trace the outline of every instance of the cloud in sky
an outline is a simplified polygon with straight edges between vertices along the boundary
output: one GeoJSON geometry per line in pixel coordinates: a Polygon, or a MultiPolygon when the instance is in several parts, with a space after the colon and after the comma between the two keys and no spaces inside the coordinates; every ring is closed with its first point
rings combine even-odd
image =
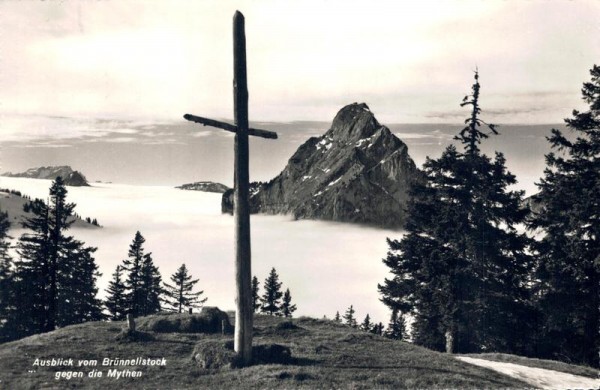
{"type": "MultiPolygon", "coordinates": [[[[6,16],[0,26],[0,113],[127,118],[150,123],[156,120],[178,121],[185,112],[229,119],[232,115],[232,63],[231,18],[237,8],[246,15],[251,120],[330,120],[342,105],[355,101],[367,101],[380,120],[390,122],[446,121],[446,116],[432,117],[432,113],[452,113],[472,83],[472,72],[477,65],[481,73],[483,99],[491,121],[558,122],[580,103],[579,92],[582,82],[588,80],[588,69],[600,58],[599,33],[600,3],[594,0],[564,1],[385,1],[369,3],[356,1],[328,1],[179,2],[125,1],[0,2],[0,13],[6,16]]],[[[1,124],[2,138],[11,133],[10,125],[1,124]]]]}
{"type": "Polygon", "coordinates": [[[149,120],[114,119],[109,120],[83,116],[77,117],[51,116],[44,115],[6,114],[0,114],[0,142],[30,142],[43,139],[49,142],[56,142],[62,140],[87,138],[90,143],[110,136],[114,138],[133,139],[133,135],[162,136],[167,135],[161,127],[170,123],[165,121],[154,121],[152,127],[148,127],[149,120]]]}
{"type": "Polygon", "coordinates": [[[211,135],[214,134],[214,131],[208,130],[201,130],[203,131],[198,131],[192,134],[193,137],[206,137],[211,135]]]}
{"type": "Polygon", "coordinates": [[[424,139],[429,139],[448,140],[452,139],[454,135],[445,133],[440,130],[436,130],[429,132],[398,132],[394,133],[397,137],[403,140],[424,139]]]}

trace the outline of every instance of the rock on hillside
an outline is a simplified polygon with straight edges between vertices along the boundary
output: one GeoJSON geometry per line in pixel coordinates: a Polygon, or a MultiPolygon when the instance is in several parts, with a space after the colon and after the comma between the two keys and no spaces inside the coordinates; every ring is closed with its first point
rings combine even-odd
{"type": "Polygon", "coordinates": [[[18,177],[38,179],[42,179],[55,180],[58,175],[62,177],[66,185],[71,186],[90,186],[83,174],[77,171],[75,171],[69,166],[49,166],[47,167],[31,168],[24,172],[14,174],[10,172],[3,174],[3,176],[12,177],[18,177]]]}
{"type": "MultiPolygon", "coordinates": [[[[267,183],[251,183],[250,208],[253,213],[290,214],[297,219],[318,219],[365,224],[389,228],[401,228],[405,221],[405,209],[409,197],[408,190],[413,180],[420,180],[422,175],[409,155],[407,146],[386,127],[380,124],[365,103],[355,103],[342,108],[335,117],[330,129],[322,136],[309,138],[289,160],[287,165],[279,175],[267,183]]],[[[233,190],[224,193],[221,210],[230,213],[232,209],[233,190]]]]}
{"type": "Polygon", "coordinates": [[[230,188],[223,184],[207,181],[201,181],[197,182],[181,185],[176,187],[176,188],[184,190],[190,190],[208,192],[220,193],[224,193],[230,189],[230,188]]]}

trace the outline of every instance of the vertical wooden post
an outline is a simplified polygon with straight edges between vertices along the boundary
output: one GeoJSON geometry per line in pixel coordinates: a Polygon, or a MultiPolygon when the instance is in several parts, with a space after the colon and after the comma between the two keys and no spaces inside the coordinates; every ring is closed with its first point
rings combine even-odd
{"type": "Polygon", "coordinates": [[[445,333],[446,349],[445,353],[450,353],[450,354],[454,352],[454,335],[452,331],[451,330],[447,330],[445,333]]]}
{"type": "Polygon", "coordinates": [[[248,203],[249,183],[248,109],[248,99],[246,57],[245,24],[244,16],[236,10],[233,26],[234,54],[234,118],[237,129],[234,145],[235,151],[234,174],[234,212],[236,249],[235,258],[236,294],[236,320],[234,340],[234,349],[241,359],[244,365],[250,365],[252,357],[252,344],[253,312],[251,308],[251,263],[250,240],[250,220],[248,203]]]}
{"type": "Polygon", "coordinates": [[[126,317],[128,326],[128,330],[131,332],[135,332],[136,330],[136,326],[135,322],[134,317],[132,314],[128,313],[126,317]]]}

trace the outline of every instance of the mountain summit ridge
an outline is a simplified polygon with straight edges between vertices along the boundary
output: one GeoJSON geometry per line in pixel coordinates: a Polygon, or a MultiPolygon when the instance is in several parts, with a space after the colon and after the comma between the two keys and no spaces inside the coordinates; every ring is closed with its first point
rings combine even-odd
{"type": "MultiPolygon", "coordinates": [[[[366,103],[353,103],[342,108],[335,117],[330,128],[322,136],[310,138],[298,148],[279,175],[267,183],[252,183],[250,187],[250,209],[252,213],[290,214],[296,219],[316,219],[364,224],[386,228],[401,228],[405,221],[405,210],[409,195],[408,191],[413,180],[418,180],[423,176],[409,155],[407,146],[385,126],[380,124],[366,103]]],[[[222,207],[223,212],[231,212],[233,208],[233,189],[223,194],[222,207]]]]}
{"type": "Polygon", "coordinates": [[[197,182],[189,183],[178,186],[174,188],[185,190],[189,190],[206,192],[221,193],[225,193],[230,188],[223,184],[210,181],[199,181],[197,182]]]}
{"type": "Polygon", "coordinates": [[[29,169],[24,172],[14,174],[10,172],[2,174],[2,176],[11,177],[17,177],[37,179],[43,179],[54,180],[59,176],[61,177],[67,186],[90,186],[83,174],[74,170],[69,166],[65,165],[63,166],[52,166],[32,168],[29,169]]]}

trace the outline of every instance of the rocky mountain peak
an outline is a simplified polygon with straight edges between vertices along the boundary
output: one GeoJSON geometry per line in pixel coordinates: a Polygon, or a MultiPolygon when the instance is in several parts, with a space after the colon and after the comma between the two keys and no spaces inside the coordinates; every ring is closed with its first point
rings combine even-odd
{"type": "Polygon", "coordinates": [[[353,103],[344,107],[338,112],[333,121],[330,129],[326,132],[325,136],[337,140],[354,141],[372,136],[377,131],[382,127],[368,107],[366,103],[353,103]]]}
{"type": "MultiPolygon", "coordinates": [[[[275,214],[291,214],[298,219],[319,219],[360,223],[390,228],[403,227],[409,187],[414,180],[419,180],[422,175],[408,154],[408,147],[386,127],[379,123],[366,104],[353,103],[341,109],[334,119],[331,128],[320,137],[312,137],[299,147],[281,173],[268,183],[252,183],[251,188],[250,205],[251,211],[275,214]]],[[[223,195],[222,209],[226,212],[232,212],[232,190],[223,195]]]]}

